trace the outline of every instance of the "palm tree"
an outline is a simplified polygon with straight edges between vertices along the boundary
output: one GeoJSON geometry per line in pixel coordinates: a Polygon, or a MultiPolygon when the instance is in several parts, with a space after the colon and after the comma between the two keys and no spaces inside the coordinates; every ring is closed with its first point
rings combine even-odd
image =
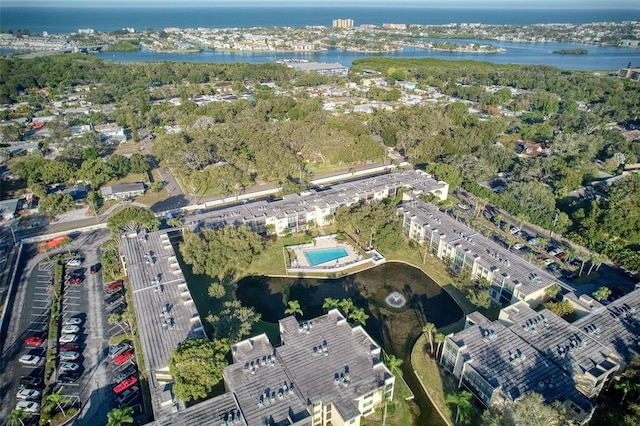
{"type": "Polygon", "coordinates": [[[500,227],[500,225],[504,217],[502,214],[496,214],[493,218],[493,220],[496,225],[496,226],[500,227]]]}
{"type": "Polygon", "coordinates": [[[598,270],[602,263],[608,260],[608,259],[605,255],[598,253],[593,253],[592,257],[591,258],[591,265],[587,274],[588,275],[592,274],[591,273],[595,266],[596,267],[596,271],[598,270]]]}
{"type": "Polygon", "coordinates": [[[398,369],[402,365],[403,361],[402,359],[396,357],[396,356],[392,354],[387,356],[387,365],[390,371],[392,372],[398,369]]]}
{"type": "Polygon", "coordinates": [[[348,299],[343,299],[339,302],[339,306],[343,313],[348,316],[349,313],[355,306],[350,298],[346,298],[348,299]]]}
{"type": "Polygon", "coordinates": [[[611,294],[611,290],[609,288],[602,286],[604,287],[600,287],[592,293],[592,296],[599,301],[603,301],[608,298],[611,294]]]}
{"type": "Polygon", "coordinates": [[[602,254],[602,252],[599,256],[598,262],[596,266],[596,272],[597,272],[602,264],[610,261],[610,260],[606,254],[602,254]]]}
{"type": "Polygon", "coordinates": [[[26,417],[27,417],[27,415],[24,411],[23,409],[15,409],[10,412],[10,418],[9,416],[10,424],[12,426],[17,422],[18,422],[23,426],[25,426],[24,422],[21,420],[26,417]]]}
{"type": "Polygon", "coordinates": [[[538,243],[540,247],[543,251],[546,251],[546,248],[548,244],[548,240],[547,239],[543,237],[539,237],[538,239],[538,243]]]}
{"type": "Polygon", "coordinates": [[[455,420],[456,425],[460,419],[461,423],[467,424],[469,422],[471,413],[473,409],[471,402],[473,395],[469,391],[463,390],[456,393],[448,394],[446,395],[445,402],[449,404],[457,405],[457,410],[455,420]]]}
{"type": "Polygon", "coordinates": [[[339,306],[340,301],[337,299],[329,298],[325,298],[323,304],[322,308],[327,311],[331,309],[338,308],[339,306]]]}
{"type": "Polygon", "coordinates": [[[572,246],[568,246],[565,250],[565,258],[563,259],[565,263],[569,263],[576,259],[576,258],[578,251],[572,246]]]}
{"type": "Polygon", "coordinates": [[[582,263],[578,275],[581,276],[585,263],[589,261],[591,258],[591,256],[589,254],[585,253],[583,254],[581,254],[582,263]]]}
{"type": "Polygon", "coordinates": [[[121,314],[113,313],[115,314],[111,314],[108,318],[108,324],[111,325],[117,325],[121,327],[122,332],[126,333],[126,330],[122,324],[122,316],[121,314]]]}
{"type": "Polygon", "coordinates": [[[527,254],[527,259],[528,259],[530,264],[532,263],[533,259],[537,258],[536,257],[536,253],[532,251],[529,251],[527,254]]]}
{"type": "Polygon", "coordinates": [[[288,302],[288,308],[285,309],[284,313],[287,314],[294,315],[294,318],[298,313],[301,317],[303,314],[303,312],[300,305],[299,301],[295,300],[291,300],[289,301],[288,302]]]}
{"type": "Polygon", "coordinates": [[[433,323],[428,322],[423,326],[422,331],[423,333],[427,334],[430,344],[430,351],[433,356],[434,352],[433,335],[437,330],[433,323]]]}
{"type": "Polygon", "coordinates": [[[63,408],[62,404],[68,402],[69,398],[62,395],[62,388],[56,392],[51,393],[47,395],[46,400],[47,405],[51,410],[54,406],[58,408],[64,416],[67,416],[63,408]]]}
{"type": "Polygon", "coordinates": [[[434,337],[434,341],[438,344],[436,352],[436,358],[437,358],[440,351],[442,345],[445,341],[446,340],[446,336],[444,334],[437,332],[436,332],[434,337]]]}
{"type": "Polygon", "coordinates": [[[361,325],[366,325],[366,320],[370,317],[364,311],[364,309],[360,308],[354,308],[352,312],[349,315],[349,319],[353,320],[361,325]]]}
{"type": "Polygon", "coordinates": [[[107,426],[121,426],[125,424],[131,424],[134,422],[133,413],[133,408],[127,406],[125,407],[112,409],[107,415],[108,423],[107,421],[107,426]]]}

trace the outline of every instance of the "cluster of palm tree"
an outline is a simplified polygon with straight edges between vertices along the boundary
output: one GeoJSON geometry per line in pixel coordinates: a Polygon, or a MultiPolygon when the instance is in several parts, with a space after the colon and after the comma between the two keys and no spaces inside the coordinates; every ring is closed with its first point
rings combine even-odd
{"type": "Polygon", "coordinates": [[[426,334],[430,344],[430,352],[432,357],[437,358],[440,351],[441,347],[445,340],[445,335],[441,333],[437,332],[437,327],[432,323],[428,322],[422,327],[422,332],[426,334]],[[438,344],[437,348],[434,346],[434,342],[438,344]]]}
{"type": "MultiPolygon", "coordinates": [[[[50,412],[57,408],[61,412],[63,416],[67,416],[65,409],[66,405],[74,400],[67,396],[62,395],[62,390],[60,390],[50,393],[45,398],[45,403],[44,410],[50,412]]],[[[13,426],[19,423],[20,425],[25,426],[23,419],[30,415],[22,409],[15,409],[10,412],[9,422],[8,424],[13,426]]]]}
{"type": "Polygon", "coordinates": [[[325,298],[323,304],[323,309],[328,310],[336,308],[341,310],[343,314],[347,316],[351,320],[361,325],[366,325],[366,320],[370,317],[365,312],[363,308],[358,308],[349,297],[341,300],[332,298],[325,298]]]}

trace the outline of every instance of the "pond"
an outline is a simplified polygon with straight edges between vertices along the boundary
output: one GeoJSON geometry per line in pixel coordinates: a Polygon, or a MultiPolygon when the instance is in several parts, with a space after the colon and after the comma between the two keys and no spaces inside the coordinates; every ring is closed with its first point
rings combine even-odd
{"type": "Polygon", "coordinates": [[[239,282],[236,295],[243,305],[252,306],[262,314],[263,320],[274,323],[283,318],[287,300],[298,300],[304,313],[304,320],[323,315],[322,303],[327,296],[336,299],[351,298],[356,306],[363,308],[370,317],[366,323],[365,329],[376,341],[381,342],[386,352],[403,359],[402,369],[406,380],[416,396],[412,406],[416,425],[445,425],[422,390],[414,375],[410,360],[410,352],[425,323],[432,322],[438,329],[462,319],[462,311],[452,298],[419,269],[400,263],[387,263],[380,266],[346,277],[328,280],[293,278],[275,278],[260,276],[247,277],[239,282]],[[394,308],[384,300],[393,292],[399,293],[407,301],[402,307],[394,308]]]}

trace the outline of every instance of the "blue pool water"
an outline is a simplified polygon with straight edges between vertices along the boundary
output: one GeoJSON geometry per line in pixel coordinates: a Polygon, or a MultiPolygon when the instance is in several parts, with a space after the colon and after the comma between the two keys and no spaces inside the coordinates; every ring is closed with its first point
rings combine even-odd
{"type": "Polygon", "coordinates": [[[306,251],[303,253],[308,262],[310,266],[316,266],[323,263],[342,258],[348,256],[346,249],[340,247],[340,248],[323,249],[310,251],[306,251]]]}

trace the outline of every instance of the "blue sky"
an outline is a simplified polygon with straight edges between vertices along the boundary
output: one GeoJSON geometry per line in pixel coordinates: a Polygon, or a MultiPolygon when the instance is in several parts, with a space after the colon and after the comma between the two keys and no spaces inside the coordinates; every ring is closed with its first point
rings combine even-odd
{"type": "Polygon", "coordinates": [[[3,6],[45,6],[102,7],[145,6],[156,7],[160,6],[171,7],[202,6],[220,7],[225,6],[229,7],[248,6],[295,6],[299,7],[308,6],[337,7],[363,6],[398,7],[431,7],[454,8],[481,8],[548,9],[559,8],[622,9],[640,9],[640,0],[620,0],[614,1],[592,0],[537,0],[533,2],[526,0],[460,0],[453,2],[446,0],[328,0],[321,1],[315,0],[274,0],[269,2],[257,0],[185,0],[178,2],[174,0],[1,0],[3,6]]]}

